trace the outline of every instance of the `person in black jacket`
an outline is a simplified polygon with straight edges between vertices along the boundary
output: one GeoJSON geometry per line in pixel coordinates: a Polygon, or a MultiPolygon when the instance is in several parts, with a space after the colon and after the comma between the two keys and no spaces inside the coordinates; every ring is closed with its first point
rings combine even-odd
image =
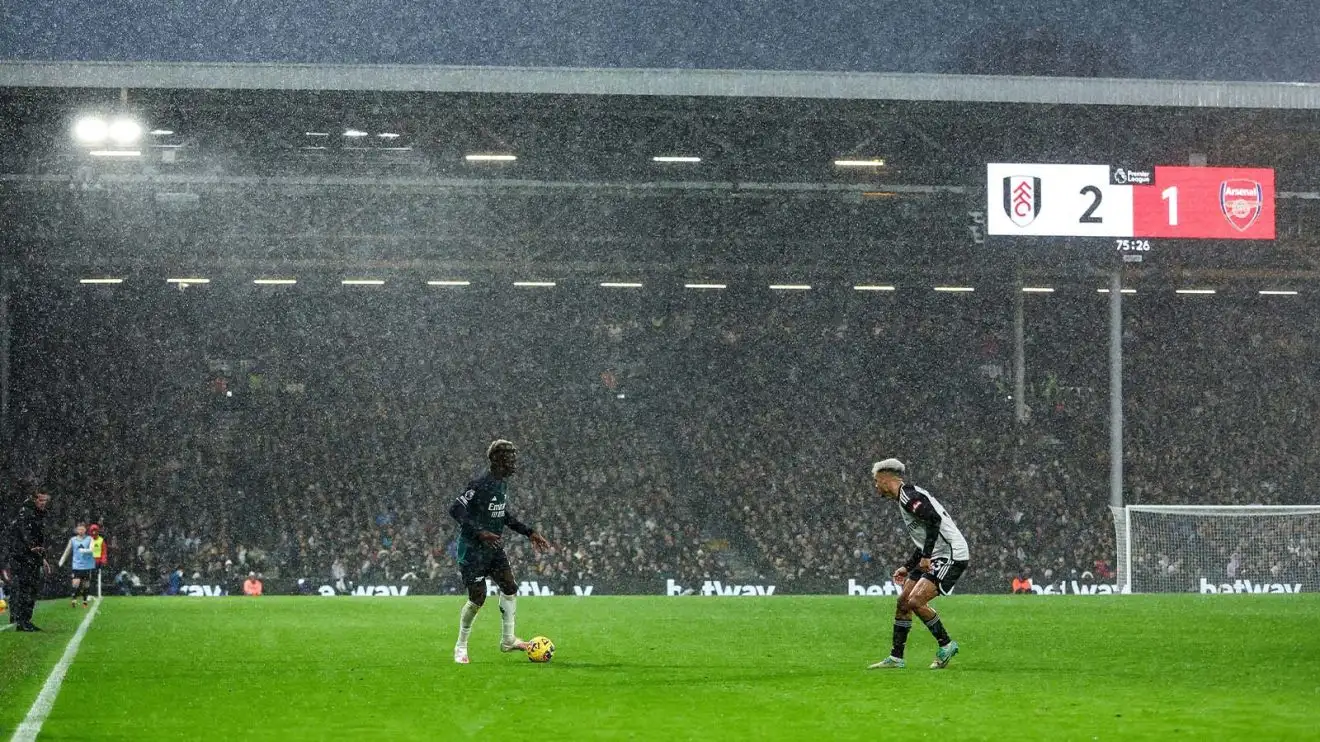
{"type": "Polygon", "coordinates": [[[50,571],[46,555],[44,521],[50,498],[49,494],[39,491],[21,504],[17,518],[10,524],[10,567],[12,580],[11,621],[19,632],[41,631],[31,621],[34,608],[42,586],[43,573],[50,571]]]}

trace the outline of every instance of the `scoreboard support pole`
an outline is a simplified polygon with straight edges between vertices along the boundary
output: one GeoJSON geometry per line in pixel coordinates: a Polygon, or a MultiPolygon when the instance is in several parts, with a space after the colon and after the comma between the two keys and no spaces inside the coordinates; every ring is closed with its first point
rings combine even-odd
{"type": "Polygon", "coordinates": [[[14,266],[6,259],[0,259],[0,481],[10,481],[12,451],[11,446],[10,384],[11,370],[12,302],[14,266]]]}
{"type": "Polygon", "coordinates": [[[1110,422],[1110,470],[1109,475],[1110,505],[1120,509],[1123,505],[1123,400],[1122,377],[1123,358],[1122,341],[1123,334],[1122,321],[1122,268],[1113,268],[1110,274],[1109,289],[1109,320],[1110,422]]]}
{"type": "Polygon", "coordinates": [[[1026,400],[1025,345],[1025,321],[1024,298],[1022,288],[1022,282],[1019,278],[1015,283],[1013,340],[1014,344],[1014,359],[1013,364],[1014,384],[1013,388],[1015,421],[1019,424],[1026,422],[1027,410],[1026,400]]]}

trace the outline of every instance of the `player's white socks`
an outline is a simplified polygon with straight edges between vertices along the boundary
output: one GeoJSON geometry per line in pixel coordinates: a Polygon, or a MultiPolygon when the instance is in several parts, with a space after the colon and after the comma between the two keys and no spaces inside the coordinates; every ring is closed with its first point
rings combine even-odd
{"type": "Polygon", "coordinates": [[[466,649],[474,620],[480,610],[479,606],[469,600],[464,605],[460,614],[460,624],[458,640],[456,646],[466,649]]]}
{"type": "Polygon", "coordinates": [[[515,624],[516,598],[512,595],[506,595],[501,592],[499,596],[499,608],[501,613],[502,623],[502,642],[507,645],[515,641],[515,624]]]}

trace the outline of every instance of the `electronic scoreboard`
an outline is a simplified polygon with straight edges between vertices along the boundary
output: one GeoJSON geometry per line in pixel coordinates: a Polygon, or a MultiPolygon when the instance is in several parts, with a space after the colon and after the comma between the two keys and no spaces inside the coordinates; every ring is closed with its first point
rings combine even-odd
{"type": "Polygon", "coordinates": [[[1121,253],[1148,252],[1154,239],[1271,240],[1275,238],[1275,187],[1273,169],[1178,166],[1159,166],[1145,170],[1094,164],[1048,164],[992,163],[987,166],[987,235],[1010,237],[1085,237],[1112,238],[1114,249],[1121,253]]]}

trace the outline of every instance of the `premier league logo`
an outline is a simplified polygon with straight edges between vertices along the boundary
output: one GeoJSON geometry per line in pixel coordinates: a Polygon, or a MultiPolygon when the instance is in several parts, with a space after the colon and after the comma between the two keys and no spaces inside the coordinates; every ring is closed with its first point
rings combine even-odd
{"type": "Polygon", "coordinates": [[[1019,227],[1026,227],[1040,214],[1042,202],[1041,193],[1041,181],[1040,177],[1022,176],[1008,176],[1003,179],[1003,208],[1010,220],[1019,227]]]}
{"type": "Polygon", "coordinates": [[[1222,182],[1220,188],[1220,202],[1221,210],[1228,222],[1238,231],[1246,231],[1260,217],[1263,201],[1263,190],[1261,184],[1253,180],[1245,179],[1230,179],[1222,182]]]}

